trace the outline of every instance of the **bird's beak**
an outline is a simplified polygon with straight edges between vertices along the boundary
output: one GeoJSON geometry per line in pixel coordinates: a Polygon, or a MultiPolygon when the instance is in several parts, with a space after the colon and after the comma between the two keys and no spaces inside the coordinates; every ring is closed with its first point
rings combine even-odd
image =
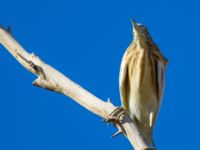
{"type": "Polygon", "coordinates": [[[138,33],[139,29],[137,24],[133,18],[131,20],[133,28],[133,32],[136,33],[138,33]]]}
{"type": "Polygon", "coordinates": [[[134,39],[138,39],[139,41],[140,42],[141,42],[143,38],[142,37],[139,30],[140,30],[137,24],[133,18],[131,20],[133,28],[134,39]]]}

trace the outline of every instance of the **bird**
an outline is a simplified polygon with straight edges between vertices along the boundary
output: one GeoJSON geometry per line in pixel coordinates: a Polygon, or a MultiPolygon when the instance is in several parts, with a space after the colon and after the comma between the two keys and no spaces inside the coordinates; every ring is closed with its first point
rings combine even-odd
{"type": "Polygon", "coordinates": [[[122,106],[128,114],[132,120],[134,120],[140,128],[147,143],[152,146],[155,146],[153,140],[153,130],[155,125],[156,119],[158,115],[162,100],[164,91],[164,86],[165,74],[168,61],[161,53],[158,47],[153,40],[146,26],[141,24],[137,24],[132,18],[133,34],[134,37],[131,43],[125,52],[122,59],[120,68],[119,83],[120,94],[122,106]]]}

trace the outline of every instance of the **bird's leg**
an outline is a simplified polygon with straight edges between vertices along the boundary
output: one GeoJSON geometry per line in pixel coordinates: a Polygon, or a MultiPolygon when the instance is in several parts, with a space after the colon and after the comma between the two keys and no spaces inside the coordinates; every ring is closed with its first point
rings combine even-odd
{"type": "Polygon", "coordinates": [[[125,112],[124,108],[122,107],[116,107],[116,109],[112,112],[111,113],[108,118],[104,120],[106,122],[115,124],[119,124],[122,119],[120,118],[124,116],[125,112]]]}

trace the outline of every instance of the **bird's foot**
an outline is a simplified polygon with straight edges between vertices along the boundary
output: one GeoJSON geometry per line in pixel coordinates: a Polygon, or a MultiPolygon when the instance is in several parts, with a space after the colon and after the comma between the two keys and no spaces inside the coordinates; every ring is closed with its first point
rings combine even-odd
{"type": "Polygon", "coordinates": [[[111,113],[107,119],[104,119],[104,121],[108,123],[112,123],[113,125],[117,126],[118,130],[112,137],[113,138],[120,134],[122,134],[126,135],[126,133],[122,125],[122,121],[125,114],[125,111],[123,107],[116,107],[116,109],[112,112],[111,113]]]}
{"type": "Polygon", "coordinates": [[[104,119],[105,122],[115,124],[119,124],[123,118],[123,117],[125,113],[125,111],[123,107],[116,107],[116,109],[112,112],[111,113],[107,119],[104,119]]]}
{"type": "Polygon", "coordinates": [[[122,119],[121,119],[123,116],[125,112],[124,108],[122,107],[116,107],[113,112],[110,113],[108,118],[101,120],[104,122],[115,124],[120,122],[122,119]]]}

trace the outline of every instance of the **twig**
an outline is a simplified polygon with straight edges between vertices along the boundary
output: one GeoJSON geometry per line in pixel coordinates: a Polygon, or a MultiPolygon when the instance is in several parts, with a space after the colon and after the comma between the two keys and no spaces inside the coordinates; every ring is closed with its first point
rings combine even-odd
{"type": "MultiPolygon", "coordinates": [[[[16,60],[28,70],[34,74],[38,76],[38,78],[32,84],[49,90],[63,94],[69,97],[90,111],[99,116],[105,119],[108,119],[110,113],[114,111],[116,107],[110,102],[105,102],[95,96],[77,84],[72,81],[68,78],[52,67],[41,60],[35,55],[33,53],[29,54],[12,36],[9,32],[4,29],[5,28],[0,27],[0,42],[10,53],[16,60]]],[[[145,150],[150,149],[146,143],[141,131],[133,120],[132,121],[126,113],[122,121],[115,126],[121,131],[123,131],[127,134],[124,134],[136,150],[145,150]]]]}

